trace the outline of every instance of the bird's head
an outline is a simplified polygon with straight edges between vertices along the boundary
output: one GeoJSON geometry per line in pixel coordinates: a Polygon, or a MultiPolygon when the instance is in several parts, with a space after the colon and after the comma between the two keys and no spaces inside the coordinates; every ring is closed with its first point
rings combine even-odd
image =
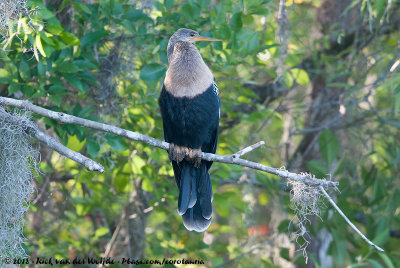
{"type": "Polygon", "coordinates": [[[171,43],[171,41],[175,42],[180,41],[193,43],[197,41],[220,41],[222,40],[203,36],[202,36],[197,32],[193,30],[184,28],[182,28],[178,30],[171,36],[170,41],[171,43]]]}
{"type": "Polygon", "coordinates": [[[169,40],[167,51],[168,56],[169,60],[172,55],[174,48],[175,43],[179,41],[182,42],[188,42],[192,44],[196,42],[197,41],[221,41],[223,40],[208,37],[204,36],[202,36],[197,32],[193,30],[184,28],[181,28],[174,33],[169,40]]]}

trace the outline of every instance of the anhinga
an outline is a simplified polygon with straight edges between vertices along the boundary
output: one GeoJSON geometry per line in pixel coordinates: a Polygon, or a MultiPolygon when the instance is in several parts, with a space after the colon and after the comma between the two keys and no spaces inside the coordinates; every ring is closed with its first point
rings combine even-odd
{"type": "Polygon", "coordinates": [[[213,76],[194,44],[195,41],[220,41],[217,39],[200,36],[196,31],[181,28],[170,37],[167,49],[169,65],[159,99],[159,104],[163,121],[164,133],[165,140],[171,144],[169,155],[173,167],[176,183],[179,189],[178,212],[182,216],[184,225],[190,231],[204,232],[211,223],[212,208],[211,204],[213,197],[210,175],[208,171],[212,163],[199,158],[199,152],[215,153],[217,144],[218,127],[220,114],[220,107],[219,92],[213,76]]]}

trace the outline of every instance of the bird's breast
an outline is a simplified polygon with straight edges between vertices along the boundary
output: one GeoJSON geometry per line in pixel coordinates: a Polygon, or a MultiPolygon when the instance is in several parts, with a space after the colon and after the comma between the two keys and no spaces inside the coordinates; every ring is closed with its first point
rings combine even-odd
{"type": "Polygon", "coordinates": [[[201,94],[205,92],[209,88],[213,81],[213,76],[211,72],[207,66],[201,58],[199,59],[185,59],[177,61],[172,62],[167,71],[164,83],[166,90],[174,96],[177,97],[183,97],[192,98],[201,94]]]}

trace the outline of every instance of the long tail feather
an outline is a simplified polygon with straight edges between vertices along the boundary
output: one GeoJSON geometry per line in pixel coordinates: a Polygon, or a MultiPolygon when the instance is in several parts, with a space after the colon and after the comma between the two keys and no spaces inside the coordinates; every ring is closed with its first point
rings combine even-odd
{"type": "Polygon", "coordinates": [[[212,210],[212,206],[211,202],[213,197],[210,176],[207,171],[206,164],[202,163],[199,169],[184,161],[182,164],[182,168],[180,174],[180,185],[178,185],[179,189],[178,212],[182,216],[184,225],[189,231],[193,230],[199,232],[204,232],[211,223],[212,210]]]}
{"type": "Polygon", "coordinates": [[[212,192],[210,176],[207,171],[205,165],[201,167],[202,169],[202,179],[198,181],[198,190],[200,198],[199,199],[202,215],[205,219],[210,219],[212,214],[212,203],[211,205],[212,197],[212,192]]]}
{"type": "Polygon", "coordinates": [[[181,215],[185,214],[188,208],[192,190],[192,178],[195,176],[192,169],[188,167],[186,163],[183,164],[183,169],[182,169],[180,182],[179,189],[178,210],[179,215],[181,215]]]}

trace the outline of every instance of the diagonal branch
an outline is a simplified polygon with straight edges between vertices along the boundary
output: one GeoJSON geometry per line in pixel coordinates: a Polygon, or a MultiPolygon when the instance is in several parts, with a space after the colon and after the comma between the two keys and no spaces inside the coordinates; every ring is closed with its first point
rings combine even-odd
{"type": "Polygon", "coordinates": [[[247,147],[239,151],[232,155],[233,158],[239,158],[245,154],[246,154],[256,149],[265,144],[265,142],[263,141],[261,141],[257,143],[247,147]]]}
{"type": "Polygon", "coordinates": [[[320,191],[321,191],[331,204],[345,220],[350,226],[353,230],[357,232],[357,234],[361,236],[363,239],[365,241],[376,249],[381,252],[384,252],[384,250],[372,242],[359,231],[358,229],[347,217],[336,204],[333,200],[325,190],[322,186],[319,186],[320,191]]]}
{"type": "Polygon", "coordinates": [[[95,171],[104,172],[104,169],[102,165],[94,161],[79,153],[68,148],[62,144],[54,138],[39,130],[38,126],[32,122],[28,121],[21,121],[20,118],[7,112],[3,109],[0,109],[0,117],[2,117],[8,121],[13,123],[22,124],[26,130],[29,134],[45,144],[50,148],[56,151],[60,154],[86,167],[90,171],[95,171]]]}
{"type": "Polygon", "coordinates": [[[104,171],[104,167],[100,164],[90,159],[83,155],[78,152],[72,150],[62,144],[53,137],[50,136],[43,132],[42,132],[36,128],[33,133],[36,138],[40,141],[47,145],[50,148],[56,151],[60,154],[65,156],[78,163],[84,166],[87,170],[92,171],[98,171],[101,173],[105,172],[104,171]]]}

